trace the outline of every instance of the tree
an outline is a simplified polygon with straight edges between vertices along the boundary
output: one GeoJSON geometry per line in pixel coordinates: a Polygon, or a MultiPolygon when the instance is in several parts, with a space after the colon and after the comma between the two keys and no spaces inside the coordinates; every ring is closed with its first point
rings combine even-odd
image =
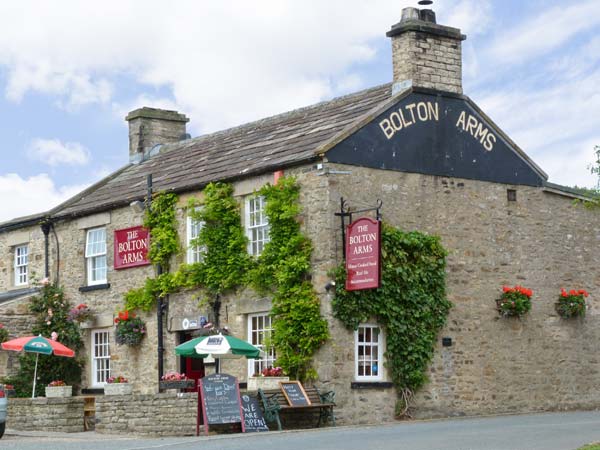
{"type": "MultiPolygon", "coordinates": [[[[56,338],[59,342],[76,351],[83,347],[83,343],[78,325],[69,319],[70,304],[65,298],[62,288],[51,283],[46,280],[42,280],[40,293],[32,299],[29,306],[30,312],[36,317],[31,331],[33,335],[41,335],[48,338],[52,338],[52,333],[56,333],[56,338]]],[[[53,380],[63,380],[69,385],[78,385],[81,381],[83,362],[79,359],[39,354],[37,376],[36,395],[43,395],[45,386],[53,380]]],[[[20,367],[17,375],[3,380],[9,384],[13,384],[18,397],[31,397],[36,355],[31,353],[25,353],[19,357],[20,367]]]]}

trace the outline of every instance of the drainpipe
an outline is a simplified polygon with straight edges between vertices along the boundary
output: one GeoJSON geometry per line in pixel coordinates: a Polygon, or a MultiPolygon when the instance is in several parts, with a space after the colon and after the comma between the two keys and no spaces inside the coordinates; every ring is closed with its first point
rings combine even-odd
{"type": "MultiPolygon", "coordinates": [[[[163,328],[163,315],[164,305],[162,297],[157,297],[157,347],[158,369],[159,392],[163,392],[160,388],[160,383],[161,379],[164,374],[164,351],[163,328]]],[[[147,190],[146,207],[149,213],[151,211],[151,207],[153,188],[152,174],[147,174],[147,190]]],[[[156,271],[158,277],[163,273],[163,271],[161,264],[156,264],[156,271]]]]}
{"type": "Polygon", "coordinates": [[[52,223],[50,219],[44,219],[44,221],[40,224],[42,231],[44,235],[44,256],[45,260],[44,265],[44,273],[45,278],[49,278],[49,234],[52,227],[52,223]]]}

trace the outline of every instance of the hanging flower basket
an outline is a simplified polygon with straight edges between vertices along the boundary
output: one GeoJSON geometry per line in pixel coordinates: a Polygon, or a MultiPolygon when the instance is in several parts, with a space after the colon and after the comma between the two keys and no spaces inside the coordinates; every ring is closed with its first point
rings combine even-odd
{"type": "Polygon", "coordinates": [[[586,308],[586,303],[585,298],[589,296],[589,293],[583,289],[566,291],[565,289],[561,289],[561,293],[558,300],[555,304],[555,308],[557,312],[562,318],[566,319],[574,317],[581,317],[585,316],[586,308]]]}
{"type": "Polygon", "coordinates": [[[514,287],[503,286],[503,292],[500,298],[496,300],[497,309],[500,315],[506,317],[520,317],[529,312],[531,308],[531,297],[534,292],[530,289],[518,285],[514,287]]]}
{"type": "Polygon", "coordinates": [[[146,333],[146,325],[141,319],[135,316],[135,314],[128,311],[121,311],[115,319],[116,329],[115,337],[117,345],[139,346],[146,333]]]}

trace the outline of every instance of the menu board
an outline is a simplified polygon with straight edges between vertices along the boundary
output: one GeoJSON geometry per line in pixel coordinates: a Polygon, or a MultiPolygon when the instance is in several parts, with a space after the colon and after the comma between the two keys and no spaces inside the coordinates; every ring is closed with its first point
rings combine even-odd
{"type": "Polygon", "coordinates": [[[258,403],[257,399],[248,395],[242,395],[241,398],[245,427],[245,432],[258,432],[269,431],[269,429],[264,418],[262,411],[258,403]]]}
{"type": "Polygon", "coordinates": [[[281,389],[290,406],[306,406],[311,405],[310,399],[308,397],[304,389],[299,381],[291,381],[287,382],[280,382],[281,389]]]}
{"type": "Polygon", "coordinates": [[[244,424],[242,418],[242,411],[237,380],[235,377],[225,374],[214,374],[203,377],[199,380],[202,402],[202,408],[205,430],[208,434],[208,425],[218,424],[241,423],[244,432],[244,424]]]}

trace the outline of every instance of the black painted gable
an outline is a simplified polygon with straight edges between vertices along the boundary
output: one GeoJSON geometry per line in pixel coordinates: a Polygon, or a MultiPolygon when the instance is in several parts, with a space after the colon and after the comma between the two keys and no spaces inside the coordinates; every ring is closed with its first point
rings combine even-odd
{"type": "Polygon", "coordinates": [[[520,185],[542,186],[547,176],[513,142],[466,97],[426,90],[414,89],[399,96],[398,100],[381,112],[377,112],[374,118],[326,152],[327,159],[331,162],[382,169],[520,185]]]}

